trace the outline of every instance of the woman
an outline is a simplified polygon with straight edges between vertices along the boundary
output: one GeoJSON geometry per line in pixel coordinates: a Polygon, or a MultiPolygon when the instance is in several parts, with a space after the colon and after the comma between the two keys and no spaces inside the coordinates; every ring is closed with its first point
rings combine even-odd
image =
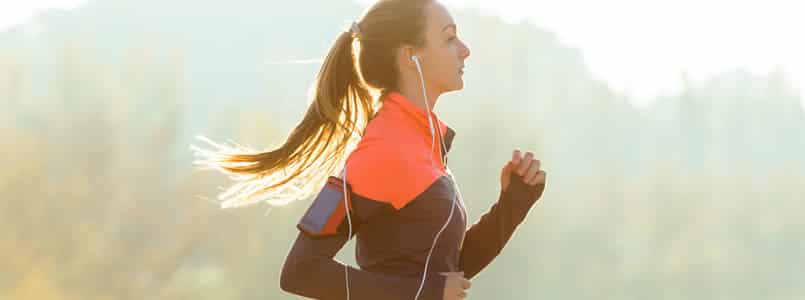
{"type": "Polygon", "coordinates": [[[337,232],[320,236],[300,231],[284,263],[280,285],[287,292],[318,299],[464,299],[471,284],[470,280],[495,258],[544,190],[545,173],[529,151],[523,157],[517,149],[501,170],[501,191],[496,203],[468,231],[464,204],[445,161],[456,132],[432,112],[440,94],[463,88],[463,66],[471,51],[457,36],[457,28],[446,7],[433,0],[381,0],[367,10],[361,20],[339,35],[327,56],[316,79],[312,102],[305,116],[281,147],[271,152],[242,154],[201,152],[207,156],[206,164],[237,176],[242,180],[224,193],[228,206],[250,203],[277,194],[286,185],[320,182],[315,175],[330,174],[344,161],[341,177],[350,196],[349,212],[343,220],[338,219],[337,232]],[[356,256],[360,269],[346,266],[334,260],[334,256],[354,234],[356,238],[356,256]],[[356,132],[361,137],[353,151],[346,150],[356,132]]]}

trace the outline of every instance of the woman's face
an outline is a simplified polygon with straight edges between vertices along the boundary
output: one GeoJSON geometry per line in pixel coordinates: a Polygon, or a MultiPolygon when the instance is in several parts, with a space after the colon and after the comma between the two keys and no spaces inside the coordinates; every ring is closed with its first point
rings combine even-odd
{"type": "Polygon", "coordinates": [[[457,28],[453,19],[445,7],[436,0],[426,6],[425,46],[416,51],[422,65],[424,77],[429,89],[439,94],[451,91],[463,89],[463,69],[465,65],[464,61],[470,54],[469,48],[457,37],[457,28]]]}

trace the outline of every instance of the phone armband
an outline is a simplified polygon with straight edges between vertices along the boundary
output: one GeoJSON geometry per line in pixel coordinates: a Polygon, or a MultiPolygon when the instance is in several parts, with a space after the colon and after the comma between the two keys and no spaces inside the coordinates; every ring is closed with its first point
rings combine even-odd
{"type": "Polygon", "coordinates": [[[314,237],[333,235],[337,234],[346,217],[347,210],[345,206],[344,196],[345,197],[344,189],[346,189],[347,205],[352,209],[351,193],[348,183],[345,188],[343,180],[334,176],[329,176],[326,183],[313,201],[311,205],[298,223],[296,228],[314,237]]]}

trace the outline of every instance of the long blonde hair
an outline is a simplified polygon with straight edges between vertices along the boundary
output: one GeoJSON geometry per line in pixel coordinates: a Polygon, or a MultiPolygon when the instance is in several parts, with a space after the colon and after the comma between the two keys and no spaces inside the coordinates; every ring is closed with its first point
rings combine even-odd
{"type": "Polygon", "coordinates": [[[343,165],[349,150],[356,143],[387,93],[398,88],[399,72],[395,57],[399,46],[410,45],[420,47],[424,45],[425,5],[433,0],[381,0],[369,8],[355,30],[344,31],[334,41],[317,75],[310,93],[312,100],[303,118],[279,148],[261,153],[238,145],[219,144],[201,136],[200,138],[215,149],[209,150],[194,146],[190,147],[200,159],[194,161],[202,169],[216,169],[228,175],[236,182],[218,196],[223,208],[247,205],[265,200],[271,205],[278,206],[313,195],[328,176],[333,175],[337,168],[343,165]]]}

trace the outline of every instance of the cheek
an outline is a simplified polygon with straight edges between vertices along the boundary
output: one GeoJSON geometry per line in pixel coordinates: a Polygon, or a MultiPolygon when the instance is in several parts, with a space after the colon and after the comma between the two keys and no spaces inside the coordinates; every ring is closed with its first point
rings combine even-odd
{"type": "Polygon", "coordinates": [[[457,57],[453,47],[447,46],[430,53],[429,57],[432,58],[425,67],[429,70],[424,71],[429,80],[428,81],[435,83],[440,86],[446,87],[455,85],[456,78],[459,76],[456,61],[457,57]]]}
{"type": "Polygon", "coordinates": [[[443,53],[433,53],[433,55],[429,56],[431,59],[424,67],[428,69],[425,72],[427,76],[437,81],[441,80],[445,73],[448,65],[446,61],[447,57],[445,57],[443,53]]]}
{"type": "Polygon", "coordinates": [[[457,74],[457,70],[451,62],[449,57],[445,57],[438,62],[438,66],[434,69],[436,74],[434,75],[438,76],[437,81],[444,83],[450,83],[454,81],[457,74]]]}
{"type": "Polygon", "coordinates": [[[453,74],[457,72],[456,58],[455,53],[452,52],[452,49],[445,49],[439,53],[439,59],[436,63],[438,64],[437,68],[442,75],[449,75],[453,74]]]}

